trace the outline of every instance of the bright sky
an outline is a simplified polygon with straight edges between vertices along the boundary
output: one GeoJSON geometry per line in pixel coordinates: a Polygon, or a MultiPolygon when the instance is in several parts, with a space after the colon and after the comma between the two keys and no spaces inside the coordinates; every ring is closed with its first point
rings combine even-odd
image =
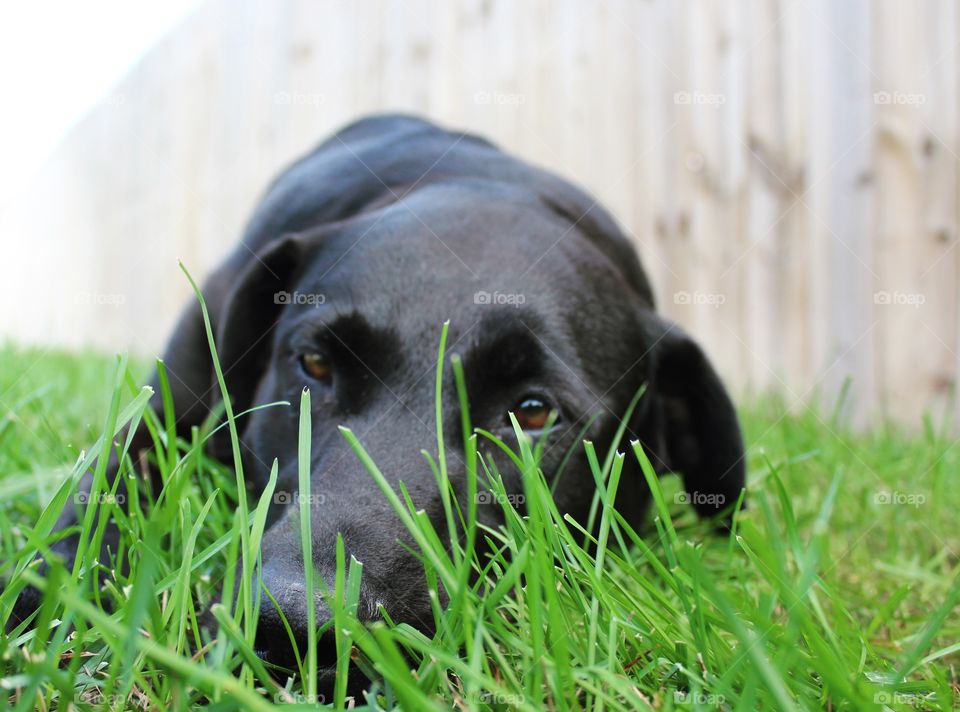
{"type": "Polygon", "coordinates": [[[11,201],[63,138],[71,126],[97,103],[167,31],[199,4],[202,0],[36,0],[18,1],[0,3],[0,173],[0,209],[11,201]]]}

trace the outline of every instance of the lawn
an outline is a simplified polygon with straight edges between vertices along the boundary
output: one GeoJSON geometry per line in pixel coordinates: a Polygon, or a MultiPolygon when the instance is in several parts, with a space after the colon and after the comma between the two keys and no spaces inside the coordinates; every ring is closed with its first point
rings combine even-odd
{"type": "MultiPolygon", "coordinates": [[[[694,516],[675,477],[653,480],[655,501],[648,528],[635,533],[609,507],[623,459],[596,452],[597,526],[568,521],[552,508],[547,485],[536,467],[536,444],[506,442],[526,474],[526,512],[520,515],[504,497],[505,527],[479,530],[470,512],[449,511],[466,536],[451,548],[396,493],[382,491],[375,464],[369,462],[371,491],[390,497],[414,535],[429,583],[451,593],[448,607],[435,606],[436,635],[431,639],[404,625],[362,627],[351,613],[363,565],[344,561],[336,581],[321,582],[334,610],[339,668],[336,684],[321,700],[339,707],[349,704],[346,671],[355,666],[376,680],[358,707],[419,709],[953,709],[960,699],[960,533],[956,513],[960,508],[960,449],[951,435],[928,422],[903,430],[882,427],[855,434],[809,409],[788,414],[781,400],[768,396],[742,404],[741,415],[749,451],[749,501],[730,534],[718,534],[694,516]],[[487,536],[495,554],[477,556],[471,543],[487,536]]],[[[24,564],[50,541],[50,518],[74,501],[68,480],[102,459],[104,434],[142,416],[148,365],[88,353],[74,354],[0,346],[0,623],[0,699],[13,709],[182,709],[202,705],[218,710],[311,707],[313,656],[303,656],[301,675],[266,669],[251,648],[257,612],[255,586],[232,581],[238,562],[255,572],[264,515],[255,496],[240,497],[235,470],[202,456],[200,431],[187,442],[169,439],[163,416],[144,415],[156,433],[168,493],[157,499],[138,486],[124,502],[98,495],[100,513],[124,521],[122,547],[132,563],[130,572],[111,572],[97,592],[91,584],[101,563],[88,556],[70,571],[56,564],[43,577],[24,564]],[[8,622],[16,591],[29,580],[45,589],[44,604],[29,625],[8,622]]],[[[481,460],[472,470],[480,488],[497,486],[481,460]]],[[[83,523],[83,538],[95,544],[99,531],[92,516],[83,523]]],[[[644,458],[630,442],[619,443],[623,458],[644,458]]]]}

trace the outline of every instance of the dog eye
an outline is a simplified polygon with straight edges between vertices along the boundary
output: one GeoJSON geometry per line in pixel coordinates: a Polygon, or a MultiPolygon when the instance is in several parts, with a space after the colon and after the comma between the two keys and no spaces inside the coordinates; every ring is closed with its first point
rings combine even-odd
{"type": "Polygon", "coordinates": [[[550,406],[544,401],[536,397],[528,397],[521,400],[512,410],[521,428],[525,431],[533,431],[540,430],[547,425],[551,410],[550,406]]]}
{"type": "Polygon", "coordinates": [[[320,353],[306,353],[300,356],[300,365],[305,374],[311,378],[318,381],[329,381],[332,374],[332,368],[329,362],[320,353]]]}

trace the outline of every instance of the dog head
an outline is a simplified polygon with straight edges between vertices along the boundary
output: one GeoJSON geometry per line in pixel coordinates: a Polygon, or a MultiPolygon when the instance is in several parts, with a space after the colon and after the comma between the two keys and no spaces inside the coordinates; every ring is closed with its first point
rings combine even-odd
{"type": "MultiPolygon", "coordinates": [[[[275,457],[279,463],[276,503],[263,544],[263,579],[299,639],[306,639],[306,605],[296,497],[310,497],[314,564],[320,576],[333,583],[336,535],[342,535],[347,553],[365,564],[359,614],[372,621],[385,609],[393,619],[430,631],[433,620],[423,570],[402,544],[412,544],[404,528],[337,428],[344,425],[354,431],[395,490],[401,481],[438,530],[445,532],[442,502],[435,478],[421,450],[436,452],[435,387],[438,342],[443,322],[449,322],[447,350],[463,359],[472,423],[514,443],[510,412],[532,438],[546,437],[541,466],[550,479],[569,451],[572,455],[554,491],[558,509],[584,522],[595,487],[579,440],[592,440],[603,452],[640,387],[647,388],[627,426],[626,439],[640,441],[658,470],[680,472],[688,491],[713,495],[694,500],[704,515],[734,504],[744,483],[741,440],[733,407],[703,352],[684,332],[655,314],[651,291],[632,247],[605,212],[574,187],[507,157],[485,143],[470,139],[462,150],[450,138],[447,151],[426,180],[419,173],[440,151],[420,150],[406,161],[396,142],[364,149],[380,187],[358,166],[346,173],[336,210],[324,212],[318,193],[316,157],[296,165],[273,186],[251,224],[243,249],[256,253],[234,279],[217,323],[219,351],[236,411],[284,399],[293,407],[261,409],[244,418],[241,437],[247,478],[262,488],[275,457]],[[297,492],[298,408],[302,389],[312,393],[311,492],[297,492]],[[418,165],[406,177],[390,174],[413,160],[418,165]],[[463,159],[463,149],[478,154],[472,163],[463,159]]],[[[459,402],[449,364],[443,370],[441,414],[451,484],[465,509],[466,484],[459,402]]],[[[649,494],[638,466],[624,469],[617,506],[628,520],[639,521],[649,494]]],[[[273,603],[264,597],[259,644],[270,658],[285,661],[289,643],[273,603]]],[[[494,445],[480,438],[480,453],[496,466],[521,510],[523,486],[517,469],[494,445]]],[[[480,520],[495,525],[500,506],[481,502],[480,520]]],[[[316,603],[320,624],[331,615],[322,602],[316,603]]]]}

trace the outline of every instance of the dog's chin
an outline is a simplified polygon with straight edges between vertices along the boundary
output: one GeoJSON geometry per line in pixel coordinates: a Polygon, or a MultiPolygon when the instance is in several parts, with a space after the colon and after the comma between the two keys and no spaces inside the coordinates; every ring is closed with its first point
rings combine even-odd
{"type": "MultiPolygon", "coordinates": [[[[283,685],[288,677],[299,677],[300,673],[297,665],[297,661],[289,642],[269,641],[258,640],[254,652],[266,664],[268,672],[283,685]]],[[[332,703],[337,668],[335,651],[332,645],[325,645],[325,641],[321,640],[318,645],[317,676],[318,703],[332,703]]],[[[347,694],[359,702],[364,699],[363,693],[371,683],[364,674],[355,667],[351,667],[348,675],[347,694]]],[[[300,701],[298,693],[290,693],[294,701],[300,701]]]]}
{"type": "MultiPolygon", "coordinates": [[[[299,670],[294,652],[288,641],[264,640],[258,635],[254,650],[255,654],[265,663],[270,671],[277,677],[299,675],[299,670]]],[[[330,671],[336,671],[336,662],[335,653],[332,649],[327,654],[326,647],[321,642],[318,646],[318,655],[317,659],[318,675],[330,671]]],[[[301,649],[301,663],[305,663],[305,652],[301,649]]]]}

